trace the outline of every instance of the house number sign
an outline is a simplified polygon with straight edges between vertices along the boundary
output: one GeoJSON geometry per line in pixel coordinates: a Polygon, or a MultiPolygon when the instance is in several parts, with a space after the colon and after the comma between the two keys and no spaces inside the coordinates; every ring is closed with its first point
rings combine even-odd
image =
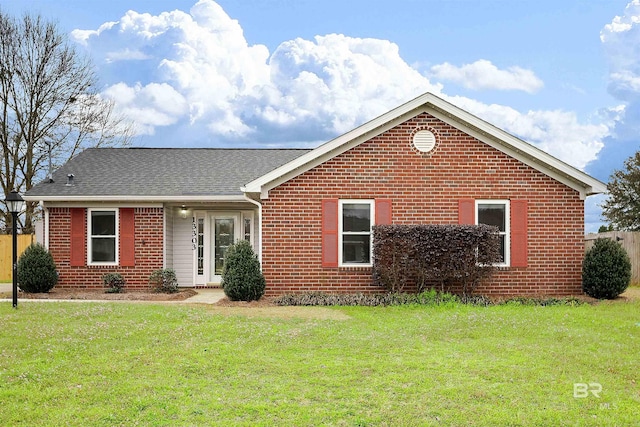
{"type": "Polygon", "coordinates": [[[196,250],[197,248],[197,231],[196,218],[194,217],[192,217],[192,250],[196,250]]]}

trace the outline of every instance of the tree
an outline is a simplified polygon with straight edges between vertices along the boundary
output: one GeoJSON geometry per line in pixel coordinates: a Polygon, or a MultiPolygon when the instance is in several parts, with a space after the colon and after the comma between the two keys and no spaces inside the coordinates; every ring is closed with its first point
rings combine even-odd
{"type": "Polygon", "coordinates": [[[603,211],[603,215],[616,230],[629,231],[640,231],[640,151],[624,161],[624,170],[615,170],[611,176],[607,185],[608,197],[602,205],[603,211]]]}
{"type": "Polygon", "coordinates": [[[608,226],[606,225],[601,225],[598,230],[598,233],[602,233],[614,231],[613,225],[609,224],[608,226]]]}
{"type": "MultiPolygon", "coordinates": [[[[97,79],[91,61],[86,57],[80,55],[64,34],[60,33],[55,23],[45,21],[39,16],[25,15],[20,19],[12,18],[0,10],[0,145],[2,152],[0,163],[0,181],[5,198],[14,189],[23,192],[27,191],[36,183],[45,178],[51,160],[53,168],[58,166],[88,147],[127,145],[133,127],[114,113],[114,105],[112,101],[102,98],[97,91],[97,79]]],[[[33,221],[37,204],[27,201],[22,227],[24,233],[33,232],[33,221]]],[[[0,228],[10,229],[11,215],[4,209],[0,218],[0,228]]]]}

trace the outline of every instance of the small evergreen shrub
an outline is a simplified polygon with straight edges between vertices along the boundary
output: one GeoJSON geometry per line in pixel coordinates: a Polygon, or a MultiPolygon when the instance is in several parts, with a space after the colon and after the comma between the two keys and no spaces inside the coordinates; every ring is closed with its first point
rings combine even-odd
{"type": "Polygon", "coordinates": [[[118,273],[108,273],[102,276],[103,283],[107,288],[106,293],[119,293],[123,292],[123,288],[126,283],[123,277],[118,273]]]}
{"type": "Polygon", "coordinates": [[[260,263],[249,242],[242,240],[228,248],[225,254],[225,258],[222,275],[222,286],[226,296],[233,301],[247,301],[258,300],[264,295],[266,283],[260,268],[260,263]]]}
{"type": "Polygon", "coordinates": [[[26,248],[20,257],[17,263],[17,276],[20,287],[23,291],[31,293],[48,293],[57,283],[58,279],[58,275],[52,255],[41,244],[33,244],[26,248]]]}
{"type": "Polygon", "coordinates": [[[155,292],[162,293],[176,293],[178,290],[178,283],[176,275],[174,269],[160,269],[153,272],[150,277],[149,281],[150,285],[155,292]]]}
{"type": "Polygon", "coordinates": [[[628,255],[623,247],[615,241],[605,238],[599,238],[594,241],[593,247],[585,254],[582,271],[582,284],[584,292],[589,296],[600,299],[613,299],[625,291],[629,284],[631,277],[631,263],[628,255]]]}

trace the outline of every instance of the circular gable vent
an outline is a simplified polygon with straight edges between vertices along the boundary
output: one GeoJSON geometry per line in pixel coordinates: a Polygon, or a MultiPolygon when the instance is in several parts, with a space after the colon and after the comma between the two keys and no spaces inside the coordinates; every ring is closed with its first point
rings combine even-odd
{"type": "Polygon", "coordinates": [[[425,152],[425,153],[430,151],[435,147],[436,141],[435,135],[431,131],[425,130],[420,130],[414,134],[413,139],[413,144],[416,149],[421,152],[425,152]]]}

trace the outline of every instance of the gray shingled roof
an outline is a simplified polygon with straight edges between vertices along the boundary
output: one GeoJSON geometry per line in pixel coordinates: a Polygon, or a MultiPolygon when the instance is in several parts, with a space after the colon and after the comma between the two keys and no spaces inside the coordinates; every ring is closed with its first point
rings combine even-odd
{"type": "Polygon", "coordinates": [[[164,199],[180,196],[213,196],[242,195],[240,188],[249,182],[309,151],[298,149],[274,149],[154,148],[97,148],[85,150],[53,173],[53,184],[46,180],[33,187],[26,195],[30,197],[69,197],[76,198],[80,196],[139,196],[143,197],[158,196],[164,199]],[[67,174],[74,174],[74,185],[67,186],[67,174]]]}

